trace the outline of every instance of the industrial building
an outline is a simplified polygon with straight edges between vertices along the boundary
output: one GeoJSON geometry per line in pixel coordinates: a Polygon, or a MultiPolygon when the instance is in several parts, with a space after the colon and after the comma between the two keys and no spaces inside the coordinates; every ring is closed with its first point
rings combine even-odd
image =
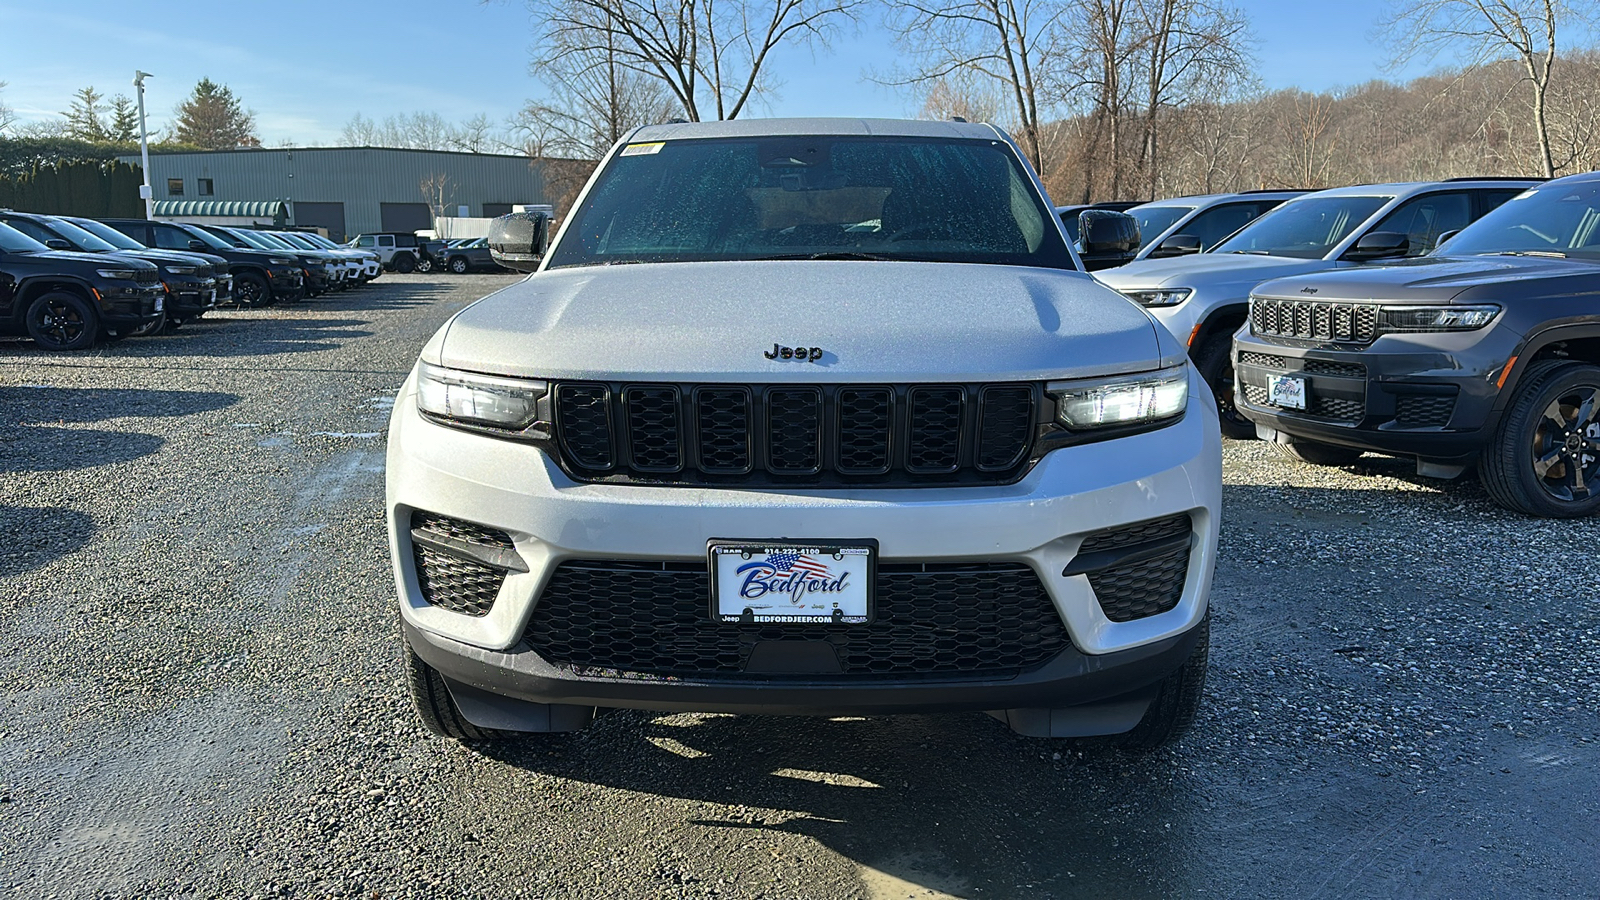
{"type": "MultiPolygon", "coordinates": [[[[237,224],[261,223],[319,229],[338,242],[362,232],[411,232],[433,228],[435,217],[493,217],[511,212],[514,206],[548,203],[543,163],[524,156],[365,147],[349,148],[292,148],[150,153],[150,182],[155,198],[154,218],[237,224]]],[[[140,158],[131,155],[120,160],[137,167],[140,158]]]]}

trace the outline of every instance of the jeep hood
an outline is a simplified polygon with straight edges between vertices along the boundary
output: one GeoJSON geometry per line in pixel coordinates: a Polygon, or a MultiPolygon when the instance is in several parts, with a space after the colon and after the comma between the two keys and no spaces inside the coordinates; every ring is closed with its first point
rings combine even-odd
{"type": "Polygon", "coordinates": [[[1030,380],[1144,371],[1183,360],[1183,348],[1138,307],[1079,273],[1032,268],[942,263],[846,261],[651,263],[540,272],[459,312],[424,349],[423,360],[465,370],[542,378],[785,382],[1030,380]],[[775,345],[821,349],[816,362],[766,358],[775,345]]]}
{"type": "Polygon", "coordinates": [[[1236,254],[1216,254],[1204,253],[1184,257],[1139,261],[1122,267],[1095,273],[1096,278],[1119,292],[1160,288],[1189,288],[1226,299],[1222,294],[1234,295],[1242,301],[1257,284],[1267,280],[1327,270],[1344,265],[1334,260],[1236,254]]]}
{"type": "Polygon", "coordinates": [[[1526,296],[1595,295],[1600,263],[1585,260],[1538,257],[1491,256],[1460,257],[1425,257],[1388,266],[1356,267],[1269,282],[1256,288],[1257,295],[1303,299],[1432,303],[1513,300],[1526,296]]]}

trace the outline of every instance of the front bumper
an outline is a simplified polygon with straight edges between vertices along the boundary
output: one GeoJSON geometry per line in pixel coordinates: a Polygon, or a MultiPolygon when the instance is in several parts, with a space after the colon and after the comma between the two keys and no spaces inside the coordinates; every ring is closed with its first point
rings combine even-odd
{"type": "Polygon", "coordinates": [[[275,266],[267,269],[269,280],[269,286],[272,296],[279,299],[295,299],[303,295],[305,291],[305,279],[301,269],[286,266],[280,267],[275,266]]]}
{"type": "Polygon", "coordinates": [[[1233,353],[1236,381],[1235,402],[1238,409],[1261,429],[1294,438],[1303,438],[1345,447],[1454,464],[1466,463],[1476,456],[1494,423],[1501,396],[1498,381],[1517,348],[1516,336],[1493,326],[1479,331],[1455,333],[1384,334],[1361,350],[1272,342],[1250,334],[1247,327],[1235,335],[1233,353]],[[1283,410],[1268,403],[1270,381],[1276,376],[1299,374],[1307,380],[1308,410],[1283,410]]]}
{"type": "Polygon", "coordinates": [[[439,426],[418,415],[410,379],[397,401],[389,435],[387,513],[402,618],[420,656],[452,679],[491,693],[542,703],[744,712],[914,711],[1068,706],[1136,691],[1167,675],[1185,659],[1207,608],[1220,508],[1220,442],[1209,395],[1191,374],[1191,406],[1183,421],[1158,431],[1053,451],[1017,484],[989,487],[789,490],[709,489],[573,483],[537,448],[439,426]],[[875,539],[882,563],[1020,563],[1034,569],[1072,645],[1040,668],[1004,680],[905,680],[876,676],[868,681],[781,682],[745,676],[655,680],[582,674],[540,658],[522,639],[544,586],[561,562],[578,559],[703,562],[711,538],[875,539]],[[1108,620],[1085,575],[1063,575],[1088,534],[1104,529],[1184,513],[1193,521],[1192,547],[1179,601],[1170,610],[1130,621],[1108,620]],[[413,510],[464,519],[507,532],[529,571],[507,575],[487,615],[476,618],[428,605],[418,581],[409,526],[413,510]]]}
{"type": "Polygon", "coordinates": [[[217,286],[214,279],[182,279],[169,276],[166,282],[167,288],[167,312],[178,317],[187,317],[202,313],[214,307],[217,301],[217,286]]]}
{"type": "Polygon", "coordinates": [[[155,320],[165,309],[165,288],[158,282],[148,285],[129,283],[96,289],[98,294],[101,319],[104,325],[116,331],[138,327],[155,320]]]}

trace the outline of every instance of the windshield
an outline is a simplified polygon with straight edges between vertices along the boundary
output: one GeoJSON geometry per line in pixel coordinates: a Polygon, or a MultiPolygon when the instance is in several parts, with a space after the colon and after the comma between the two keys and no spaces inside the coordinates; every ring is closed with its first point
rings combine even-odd
{"type": "Polygon", "coordinates": [[[236,248],[233,243],[209,232],[204,229],[188,225],[181,224],[177,226],[193,237],[201,241],[214,249],[231,250],[236,248]]]}
{"type": "Polygon", "coordinates": [[[1312,259],[1323,258],[1353,231],[1393,198],[1389,196],[1323,196],[1290,201],[1261,216],[1230,237],[1207,252],[1216,253],[1244,253],[1312,259]]]}
{"type": "Polygon", "coordinates": [[[1196,208],[1192,206],[1164,206],[1147,206],[1136,207],[1128,211],[1138,222],[1142,248],[1196,208]]]}
{"type": "Polygon", "coordinates": [[[91,220],[76,220],[56,219],[55,222],[66,222],[95,236],[118,249],[131,250],[141,250],[148,249],[145,245],[102,223],[91,220]]]}
{"type": "Polygon", "coordinates": [[[270,236],[270,238],[293,246],[300,249],[321,249],[316,248],[303,238],[296,234],[284,233],[278,233],[270,236]]]}
{"type": "Polygon", "coordinates": [[[92,252],[107,252],[119,249],[116,245],[70,222],[59,219],[51,219],[49,227],[64,238],[72,242],[79,247],[92,252]]]}
{"type": "Polygon", "coordinates": [[[236,236],[247,245],[266,250],[280,250],[285,249],[263,240],[261,236],[246,229],[233,229],[225,234],[236,236]]]}
{"type": "Polygon", "coordinates": [[[1508,201],[1463,230],[1437,251],[1439,255],[1458,255],[1512,253],[1547,254],[1600,261],[1600,182],[1584,182],[1570,185],[1553,185],[1532,189],[1508,201]]]}
{"type": "Polygon", "coordinates": [[[342,249],[340,245],[335,243],[319,234],[307,232],[299,235],[302,239],[322,249],[342,249]]]}
{"type": "Polygon", "coordinates": [[[9,252],[37,252],[49,250],[45,245],[10,227],[0,222],[0,249],[9,252]]]}
{"type": "Polygon", "coordinates": [[[549,268],[626,263],[831,257],[990,263],[1073,268],[1072,260],[1048,209],[1009,146],[1002,141],[826,136],[777,137],[670,141],[629,145],[616,155],[598,177],[549,260],[549,268]]]}

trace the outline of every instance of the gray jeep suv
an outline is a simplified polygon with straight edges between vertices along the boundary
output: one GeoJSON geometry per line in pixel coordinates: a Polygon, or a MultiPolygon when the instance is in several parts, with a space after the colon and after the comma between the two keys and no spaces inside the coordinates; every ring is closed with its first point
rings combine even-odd
{"type": "Polygon", "coordinates": [[[1432,255],[1402,264],[1271,281],[1258,287],[1251,300],[1248,325],[1234,340],[1240,408],[1264,437],[1278,441],[1291,456],[1313,463],[1345,465],[1367,450],[1416,458],[1422,475],[1453,477],[1476,463],[1489,494],[1503,505],[1535,516],[1580,517],[1600,510],[1600,172],[1551,181],[1518,196],[1448,240],[1432,255]]]}
{"type": "Polygon", "coordinates": [[[1235,409],[1230,351],[1232,334],[1244,323],[1250,291],[1265,280],[1419,256],[1434,248],[1442,234],[1458,230],[1538,181],[1485,179],[1418,183],[1366,185],[1326,190],[1294,198],[1259,217],[1205,253],[1169,259],[1149,259],[1096,274],[1097,279],[1143,304],[1188,347],[1192,358],[1216,397],[1224,435],[1237,438],[1253,437],[1254,427],[1235,409]]]}

